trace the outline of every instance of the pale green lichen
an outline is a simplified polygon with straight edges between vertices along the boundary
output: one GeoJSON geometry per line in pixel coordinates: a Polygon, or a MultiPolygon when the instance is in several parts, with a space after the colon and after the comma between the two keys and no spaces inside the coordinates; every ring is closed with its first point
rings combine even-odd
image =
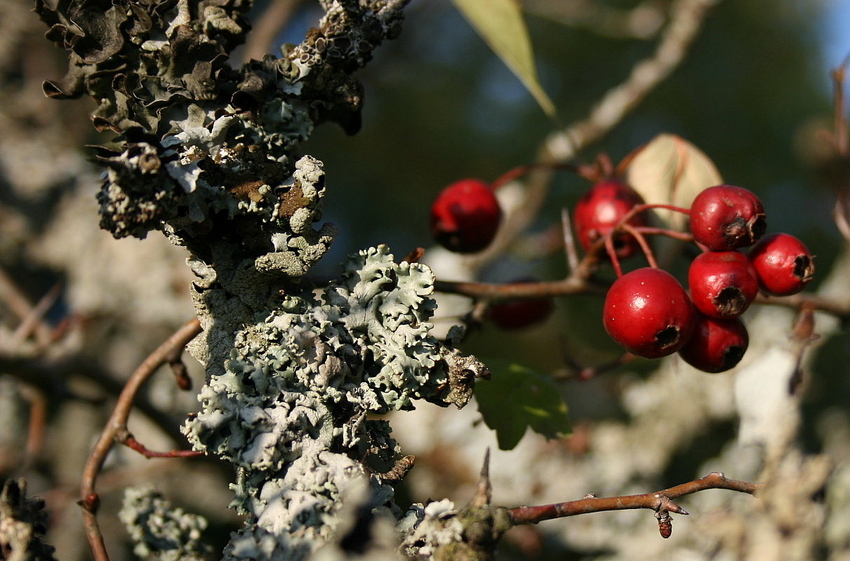
{"type": "Polygon", "coordinates": [[[134,544],[134,553],[142,559],[154,555],[162,561],[201,561],[211,552],[209,545],[203,544],[202,535],[208,524],[204,517],[186,512],[179,508],[175,508],[157,492],[149,488],[127,488],[125,492],[122,508],[119,512],[119,518],[126,528],[134,544]]]}
{"type": "Polygon", "coordinates": [[[311,290],[280,298],[278,309],[250,324],[241,325],[233,332],[210,333],[206,343],[215,345],[214,337],[226,338],[231,346],[221,373],[212,375],[200,393],[203,409],[185,424],[185,431],[195,447],[229,460],[239,468],[234,506],[248,517],[244,531],[233,541],[233,555],[253,544],[253,555],[272,555],[268,559],[301,559],[333,534],[337,510],[342,507],[341,490],[356,480],[368,485],[370,509],[381,506],[393,509],[392,490],[380,476],[402,456],[386,421],[367,418],[371,414],[411,408],[414,399],[424,399],[446,406],[453,397],[461,407],[470,394],[453,392],[452,368],[460,355],[431,336],[433,274],[425,265],[395,261],[385,245],[364,250],[348,259],[339,280],[331,283],[317,295],[311,290]],[[270,535],[279,540],[271,551],[270,535]],[[312,544],[306,552],[302,543],[312,544]]]}
{"type": "Polygon", "coordinates": [[[187,347],[206,369],[206,383],[198,395],[203,407],[183,427],[194,447],[233,463],[237,470],[233,506],[247,518],[225,551],[226,559],[341,559],[350,551],[371,551],[360,522],[368,528],[399,515],[391,487],[412,465],[392,437],[388,421],[373,416],[411,408],[416,399],[460,407],[469,401],[475,378],[487,375],[485,366],[432,336],[434,274],[422,264],[395,261],[385,246],[364,250],[348,259],[338,280],[313,287],[302,278],[329,249],[337,229],[320,221],[326,180],[321,162],[298,151],[318,123],[334,121],[350,134],[359,128],[364,89],[352,74],[369,60],[376,46],[399,33],[405,0],[319,0],[326,14],[299,45],[285,47],[279,59],[269,55],[232,70],[227,56],[243,39],[249,0],[197,0],[189,10],[185,2],[113,0],[105,9],[93,0],[60,3],[36,0],[38,14],[51,26],[51,38],[73,51],[68,75],[60,82],[47,82],[46,91],[54,97],[76,97],[86,92],[98,101],[95,124],[118,135],[97,154],[109,170],[99,196],[102,227],[117,237],[142,237],[156,229],[190,251],[189,265],[196,275],[191,294],[203,333],[187,347]]]}

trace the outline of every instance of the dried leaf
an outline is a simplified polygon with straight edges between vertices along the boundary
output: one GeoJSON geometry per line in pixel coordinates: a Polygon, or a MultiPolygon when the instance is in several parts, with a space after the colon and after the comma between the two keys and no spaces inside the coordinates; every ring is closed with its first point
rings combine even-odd
{"type": "Polygon", "coordinates": [[[555,114],[554,105],[539,83],[531,43],[519,3],[515,0],[452,0],[455,6],[496,54],[520,80],[529,91],[546,114],[552,118],[555,114]]]}
{"type": "MultiPolygon", "coordinates": [[[[629,184],[640,193],[646,202],[652,204],[669,204],[688,208],[697,194],[705,188],[723,183],[722,178],[714,164],[701,150],[681,137],[670,134],[660,134],[647,144],[640,148],[626,159],[625,177],[629,184]]],[[[667,228],[684,229],[687,217],[679,213],[662,211],[656,213],[667,228]]]]}

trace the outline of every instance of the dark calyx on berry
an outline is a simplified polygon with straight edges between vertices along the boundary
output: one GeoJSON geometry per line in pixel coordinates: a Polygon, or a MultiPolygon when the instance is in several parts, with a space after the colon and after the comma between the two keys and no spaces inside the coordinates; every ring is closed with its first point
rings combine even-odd
{"type": "Polygon", "coordinates": [[[740,315],[747,309],[757,296],[759,288],[758,278],[755,269],[747,256],[737,251],[710,251],[698,255],[689,266],[688,279],[691,296],[697,309],[705,315],[713,317],[728,317],[740,315]]]}
{"type": "Polygon", "coordinates": [[[763,204],[757,196],[749,190],[731,185],[719,185],[705,189],[699,193],[692,203],[690,213],[690,225],[694,240],[712,250],[730,250],[751,245],[763,236],[766,230],[766,221],[763,204]]]}
{"type": "Polygon", "coordinates": [[[710,373],[719,373],[729,370],[737,365],[743,357],[748,347],[748,333],[742,321],[738,317],[728,318],[712,318],[699,314],[696,320],[696,326],[690,339],[684,347],[679,351],[679,355],[688,363],[700,370],[710,373]]]}
{"type": "Polygon", "coordinates": [[[760,285],[767,293],[777,296],[786,296],[795,294],[803,290],[813,277],[815,269],[813,257],[806,246],[798,239],[790,234],[780,233],[772,233],[763,238],[749,251],[749,258],[755,269],[760,285]]]}
{"type": "Polygon", "coordinates": [[[475,179],[464,179],[450,185],[441,192],[433,204],[431,210],[431,226],[432,234],[437,242],[451,251],[462,253],[473,253],[485,249],[494,239],[501,222],[502,212],[494,193],[486,183],[475,179]]]}
{"type": "Polygon", "coordinates": [[[695,309],[688,295],[676,279],[669,273],[660,269],[645,267],[625,274],[613,283],[606,296],[603,313],[604,327],[611,337],[630,353],[647,358],[659,358],[674,353],[684,346],[690,337],[694,327],[695,309]]]}

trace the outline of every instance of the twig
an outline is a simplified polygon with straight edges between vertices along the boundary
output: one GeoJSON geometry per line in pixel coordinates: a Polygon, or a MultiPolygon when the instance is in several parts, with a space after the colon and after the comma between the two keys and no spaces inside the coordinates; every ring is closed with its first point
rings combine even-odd
{"type": "Polygon", "coordinates": [[[844,103],[844,82],[847,68],[850,63],[850,54],[842,62],[840,66],[832,71],[831,75],[833,82],[833,96],[834,142],[837,153],[842,156],[848,156],[848,138],[846,117],[844,103]]]}
{"type": "Polygon", "coordinates": [[[131,376],[120,395],[108,422],[90,455],[84,470],[81,487],[81,499],[80,503],[83,508],[84,523],[86,534],[96,561],[108,561],[108,556],[96,516],[99,503],[99,497],[95,490],[96,479],[108,455],[122,431],[126,430],[127,422],[136,395],[144,382],[163,364],[167,363],[175,349],[181,349],[202,331],[198,319],[193,319],[185,324],[147,357],[131,376]]]}
{"type": "Polygon", "coordinates": [[[577,153],[609,132],[655,88],[679,66],[697,35],[709,9],[717,0],[679,0],[673,4],[670,22],[665,29],[653,56],[636,64],[627,80],[608,92],[584,120],[574,124],[567,129],[550,135],[545,142],[545,151],[556,161],[565,161],[574,157],[577,153]]]}
{"type": "MultiPolygon", "coordinates": [[[[635,495],[600,498],[591,495],[578,500],[539,506],[516,507],[508,510],[513,525],[534,524],[546,520],[596,512],[633,509],[650,509],[659,513],[670,512],[687,515],[686,511],[673,502],[677,498],[708,489],[722,489],[751,494],[755,494],[758,488],[758,484],[729,479],[719,472],[712,472],[705,477],[653,493],[635,495]]],[[[663,515],[658,521],[662,524],[663,515]]],[[[666,530],[662,527],[662,536],[666,530]]]]}
{"type": "Polygon", "coordinates": [[[554,380],[565,380],[574,379],[580,381],[587,381],[599,375],[629,363],[638,358],[637,355],[627,352],[610,361],[593,366],[584,366],[569,355],[566,348],[563,357],[569,372],[552,376],[554,380]]]}
{"type": "Polygon", "coordinates": [[[256,18],[256,22],[246,41],[243,57],[243,63],[253,59],[260,60],[267,54],[271,53],[273,42],[275,38],[285,26],[302,0],[272,0],[263,14],[256,18]]]}
{"type": "Polygon", "coordinates": [[[119,435],[116,436],[116,441],[126,446],[139,453],[148,459],[153,458],[180,458],[197,457],[203,455],[203,452],[192,450],[175,450],[164,452],[158,452],[149,449],[139,442],[128,430],[124,429],[123,431],[119,431],[119,435]]]}
{"type": "Polygon", "coordinates": [[[48,292],[43,295],[37,304],[33,307],[28,315],[23,320],[16,329],[13,335],[13,340],[17,342],[23,342],[29,337],[34,334],[37,338],[38,342],[41,346],[47,346],[53,338],[50,327],[43,321],[44,317],[53,306],[58,299],[62,290],[63,284],[61,281],[54,284],[48,292]]]}
{"type": "Polygon", "coordinates": [[[435,290],[439,292],[458,294],[474,298],[501,300],[527,298],[554,297],[575,294],[595,293],[604,294],[606,289],[604,284],[583,280],[571,274],[569,278],[558,281],[522,282],[506,284],[465,281],[435,281],[435,290]]]}
{"type": "MultiPolygon", "coordinates": [[[[832,140],[838,159],[845,162],[850,157],[848,143],[847,118],[845,108],[844,82],[847,68],[850,63],[850,55],[848,55],[839,67],[833,70],[831,74],[833,82],[833,130],[832,140]]],[[[833,214],[834,221],[845,240],[850,241],[850,224],[848,220],[848,181],[846,167],[842,167],[842,180],[838,186],[833,214]]]]}
{"type": "MultiPolygon", "coordinates": [[[[0,269],[0,295],[12,311],[22,322],[14,336],[20,337],[25,330],[27,336],[34,331],[38,341],[43,344],[51,339],[49,326],[40,321],[43,313],[38,310],[42,307],[34,307],[30,300],[6,272],[0,269]]],[[[59,290],[54,286],[47,295],[59,290]]],[[[49,297],[44,297],[41,302],[49,301],[49,297]]]]}
{"type": "Polygon", "coordinates": [[[575,240],[573,236],[569,210],[567,208],[563,208],[561,213],[564,248],[569,271],[571,275],[578,269],[579,261],[575,240]]]}
{"type": "Polygon", "coordinates": [[[26,470],[36,462],[43,448],[47,421],[48,401],[44,393],[39,388],[25,383],[20,383],[20,393],[29,405],[29,421],[24,461],[22,470],[26,470]]]}
{"type": "Polygon", "coordinates": [[[627,38],[647,40],[657,35],[665,19],[663,3],[656,0],[644,0],[633,7],[625,8],[614,7],[602,2],[583,1],[563,2],[553,2],[549,0],[523,0],[523,6],[525,10],[540,17],[548,18],[568,26],[587,29],[602,36],[617,38],[627,38]]]}

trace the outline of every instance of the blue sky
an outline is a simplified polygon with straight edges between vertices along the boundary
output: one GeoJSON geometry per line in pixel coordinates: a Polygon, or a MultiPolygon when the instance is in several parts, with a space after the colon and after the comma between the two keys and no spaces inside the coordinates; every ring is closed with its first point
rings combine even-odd
{"type": "Polygon", "coordinates": [[[830,69],[838,66],[841,62],[850,52],[850,0],[826,0],[825,5],[825,12],[826,18],[823,37],[825,62],[830,69]]]}

